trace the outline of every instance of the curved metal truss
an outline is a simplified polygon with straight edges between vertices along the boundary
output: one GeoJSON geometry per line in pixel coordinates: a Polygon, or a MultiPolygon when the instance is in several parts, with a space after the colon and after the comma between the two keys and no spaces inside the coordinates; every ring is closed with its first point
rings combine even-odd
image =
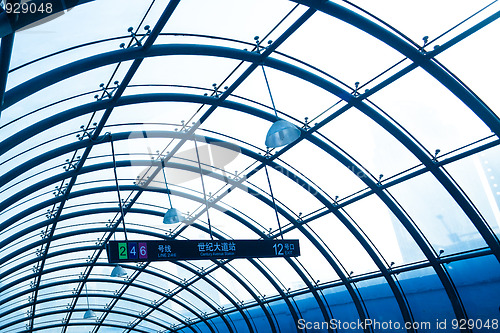
{"type": "MultiPolygon", "coordinates": [[[[2,12],[0,75],[1,112],[0,175],[0,332],[117,332],[309,332],[316,328],[299,323],[364,322],[381,320],[406,323],[406,332],[418,332],[421,322],[442,319],[461,321],[498,318],[498,305],[494,298],[477,311],[462,276],[467,276],[468,289],[485,283],[494,295],[500,289],[500,246],[498,213],[499,193],[488,194],[484,205],[452,168],[475,166],[483,180],[481,193],[489,193],[479,157],[486,153],[492,161],[488,170],[497,169],[500,121],[494,110],[437,58],[493,25],[498,31],[499,4],[492,2],[434,40],[421,45],[356,4],[346,1],[282,1],[287,14],[277,19],[268,36],[251,44],[231,37],[169,30],[169,24],[182,9],[183,0],[160,5],[154,1],[143,5],[145,12],[140,28],[153,10],[163,7],[151,29],[148,25],[142,34],[129,28],[130,36],[113,36],[61,49],[15,66],[18,30],[51,18],[48,12],[14,19],[2,12]],[[304,249],[300,258],[196,261],[125,264],[126,278],[109,277],[113,265],[107,262],[105,247],[108,241],[127,235],[143,239],[191,239],[195,237],[270,239],[287,236],[299,238],[304,249]],[[376,97],[418,70],[457,100],[485,129],[477,139],[435,154],[376,97]],[[281,50],[318,16],[343,24],[387,45],[401,60],[365,84],[348,85],[331,72],[281,50]],[[356,112],[412,157],[411,165],[386,178],[360,160],[359,153],[341,145],[332,134],[331,125],[356,112]],[[318,115],[312,120],[300,120],[298,114],[276,109],[245,89],[262,68],[288,80],[312,87],[336,102],[318,115]],[[227,62],[232,69],[221,83],[208,87],[171,81],[140,72],[146,62],[184,58],[200,61],[209,58],[227,62]],[[217,113],[229,119],[241,119],[256,127],[286,118],[300,129],[300,138],[281,149],[268,149],[238,131],[226,131],[217,113]],[[409,205],[408,196],[421,211],[445,203],[440,209],[462,219],[465,231],[446,229],[452,244],[444,251],[434,237],[445,224],[431,228],[409,205]],[[199,165],[184,152],[195,144],[229,146],[244,170],[232,173],[209,158],[199,165]],[[167,195],[191,210],[186,215],[190,223],[168,228],[157,224],[167,209],[167,195]],[[408,195],[401,187],[412,186],[425,178],[435,185],[424,198],[408,195]],[[105,68],[114,68],[110,77],[97,90],[90,87],[85,76],[105,68]],[[380,233],[393,232],[386,242],[395,242],[401,261],[396,263],[372,227],[380,223],[380,233]],[[170,182],[168,187],[155,177],[162,168],[170,174],[188,174],[186,184],[170,182]],[[204,189],[188,181],[201,173],[214,191],[206,201],[204,189]],[[370,212],[358,212],[368,200],[385,212],[367,222],[370,212]],[[354,184],[340,197],[333,193],[330,181],[339,186],[345,177],[354,184]],[[161,121],[141,118],[141,112],[162,105],[161,121]],[[352,256],[337,248],[335,232],[344,230],[346,239],[340,246],[353,249],[352,256]],[[189,120],[181,122],[173,110],[180,104],[187,108],[189,120]],[[332,171],[322,179],[314,174],[317,163],[332,171]],[[261,218],[274,209],[283,226],[261,218]],[[429,302],[443,310],[434,317],[422,307],[429,302]],[[269,182],[275,186],[275,198],[261,177],[271,171],[269,182]],[[213,226],[204,216],[210,212],[223,222],[213,226]],[[108,42],[125,41],[117,51],[104,47],[108,42]],[[91,308],[98,317],[83,320],[83,313],[91,308]],[[167,148],[152,153],[149,141],[167,148]],[[311,205],[307,214],[301,214],[302,201],[311,205]],[[78,86],[65,93],[65,81],[78,86]],[[407,249],[414,251],[408,258],[403,258],[407,249]],[[139,112],[127,116],[131,107],[139,112]],[[72,126],[84,122],[79,130],[72,126]],[[16,84],[9,86],[11,76],[16,84]]],[[[63,1],[54,7],[54,13],[74,8],[72,14],[98,3],[93,1],[63,1]]],[[[357,329],[364,332],[380,331],[372,324],[357,329]]],[[[320,331],[337,332],[333,325],[322,325],[320,331]]],[[[464,325],[459,331],[476,332],[477,328],[464,325]]],[[[368,147],[371,143],[368,136],[359,140],[368,147]]],[[[30,1],[38,7],[48,2],[30,1]]],[[[314,102],[306,93],[304,99],[314,102]]]]}

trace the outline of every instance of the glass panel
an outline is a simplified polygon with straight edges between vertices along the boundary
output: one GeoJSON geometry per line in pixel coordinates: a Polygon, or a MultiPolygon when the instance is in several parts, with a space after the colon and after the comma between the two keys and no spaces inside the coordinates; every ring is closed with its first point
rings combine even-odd
{"type": "Polygon", "coordinates": [[[380,199],[379,197],[372,195],[368,197],[348,205],[344,209],[366,235],[385,259],[387,264],[391,263],[399,265],[422,260],[426,259],[416,243],[402,224],[380,199]]]}
{"type": "Polygon", "coordinates": [[[416,324],[420,325],[419,332],[421,329],[425,332],[434,332],[445,328],[451,332],[456,331],[451,329],[450,322],[444,323],[454,317],[453,308],[440,280],[432,268],[426,268],[405,272],[399,273],[397,277],[408,301],[416,324]]]}
{"type": "Polygon", "coordinates": [[[211,4],[188,0],[180,3],[174,15],[167,26],[169,32],[174,31],[182,31],[188,33],[194,33],[206,35],[225,36],[230,38],[251,40],[254,35],[264,35],[270,31],[275,25],[278,20],[277,18],[282,18],[293,8],[294,4],[286,1],[277,1],[271,4],[264,0],[257,1],[249,3],[238,3],[228,0],[219,0],[211,4]],[[192,24],[186,21],[186,17],[190,17],[196,24],[192,24]],[[255,25],[257,19],[259,24],[255,25]],[[225,15],[230,12],[232,15],[225,15]],[[266,11],[261,9],[266,7],[266,11]]]}
{"type": "MultiPolygon", "coordinates": [[[[19,38],[19,51],[15,50],[13,59],[20,62],[25,62],[39,57],[43,55],[58,51],[67,47],[105,38],[115,35],[126,35],[126,29],[123,25],[109,24],[115,21],[121,22],[125,21],[132,25],[137,24],[146,12],[147,8],[143,3],[139,3],[129,0],[125,4],[119,0],[112,0],[101,4],[94,1],[87,2],[72,9],[66,11],[65,14],[38,26],[30,28],[26,30],[16,34],[16,39],[19,38]],[[41,36],[45,39],[57,32],[58,35],[57,42],[47,43],[40,43],[41,36]],[[92,21],[96,29],[81,29],[86,23],[89,17],[92,17],[92,21]],[[37,44],[38,48],[30,48],[30,52],[26,52],[26,45],[30,45],[37,44]]],[[[118,48],[119,41],[115,47],[118,48]]]]}
{"type": "MultiPolygon", "coordinates": [[[[448,271],[455,284],[468,316],[467,326],[478,332],[487,332],[493,330],[498,324],[498,311],[499,311],[497,298],[492,295],[496,294],[495,290],[498,290],[500,281],[500,266],[497,259],[492,256],[488,256],[453,262],[446,265],[448,271]]],[[[465,324],[462,322],[454,322],[459,326],[465,324]]],[[[450,325],[455,324],[452,321],[450,325]]]]}
{"type": "Polygon", "coordinates": [[[380,174],[384,175],[383,180],[403,171],[420,164],[417,158],[404,146],[379,125],[358,110],[356,109],[351,109],[339,116],[320,130],[322,134],[327,136],[334,144],[338,146],[346,152],[372,175],[378,179],[380,174]]]}
{"type": "Polygon", "coordinates": [[[271,301],[270,306],[276,314],[276,318],[277,324],[279,328],[282,332],[292,332],[297,330],[297,323],[294,321],[289,308],[283,300],[278,301],[272,302],[271,301]]]}
{"type": "Polygon", "coordinates": [[[263,258],[258,261],[262,262],[266,269],[272,273],[271,275],[276,279],[278,285],[284,290],[290,290],[292,291],[303,288],[305,287],[305,283],[299,275],[292,266],[292,265],[285,260],[280,258],[263,258]]]}
{"type": "Polygon", "coordinates": [[[357,29],[341,21],[318,11],[295,33],[280,47],[279,51],[292,55],[297,58],[321,69],[353,88],[355,82],[365,83],[391,66],[402,58],[399,54],[380,41],[357,29]]]}
{"type": "Polygon", "coordinates": [[[330,321],[326,318],[324,316],[315,297],[313,297],[311,293],[307,294],[293,297],[293,300],[297,307],[301,317],[297,323],[297,328],[302,329],[306,328],[307,330],[318,331],[327,331],[330,327],[330,321]]]}
{"type": "MultiPolygon", "coordinates": [[[[300,251],[301,255],[296,259],[307,272],[306,274],[313,284],[322,284],[340,279],[336,273],[320,251],[303,233],[298,230],[294,230],[285,234],[285,239],[299,239],[300,251]]],[[[316,239],[318,236],[316,233],[316,239]]]]}
{"type": "Polygon", "coordinates": [[[392,117],[412,135],[433,155],[437,148],[443,153],[453,150],[490,135],[490,129],[456,97],[437,81],[421,69],[417,68],[397,81],[369,98],[392,117]]]}
{"type": "Polygon", "coordinates": [[[336,257],[344,269],[346,274],[350,272],[356,275],[374,271],[377,271],[377,267],[366,251],[347,228],[335,217],[331,214],[329,214],[308,223],[308,226],[317,234],[322,236],[322,240],[328,248],[329,252],[336,257]]]}
{"type": "Polygon", "coordinates": [[[496,234],[500,236],[500,189],[498,183],[500,176],[500,158],[499,160],[500,147],[495,147],[445,166],[445,168],[457,182],[481,213],[489,225],[496,234]]]}
{"type": "MultiPolygon", "coordinates": [[[[499,77],[500,73],[498,66],[491,66],[500,55],[500,48],[494,43],[484,43],[485,40],[493,40],[500,26],[499,22],[495,21],[479,31],[437,56],[440,62],[441,62],[464,82],[465,82],[470,89],[478,94],[480,99],[486,104],[491,111],[499,115],[500,99],[491,85],[488,80],[484,78],[484,73],[488,73],[488,76],[495,77],[499,77]],[[474,62],[464,62],[463,59],[472,59],[473,56],[474,62]]],[[[493,13],[494,5],[479,16],[484,17],[493,13]]],[[[464,1],[464,6],[471,5],[479,9],[480,5],[479,3],[470,4],[464,1]]],[[[444,41],[438,41],[442,45],[444,41]]],[[[475,17],[473,21],[478,20],[475,17]]],[[[472,24],[467,21],[468,25],[472,24]]],[[[447,36],[444,38],[451,38],[447,36]]]]}
{"type": "Polygon", "coordinates": [[[255,147],[265,149],[264,145],[266,134],[272,124],[270,122],[246,113],[233,111],[226,108],[219,108],[203,123],[202,128],[218,132],[244,142],[255,147]]]}
{"type": "MultiPolygon", "coordinates": [[[[225,265],[230,269],[235,272],[239,278],[243,280],[248,287],[258,296],[267,295],[274,295],[278,293],[275,287],[271,283],[258,269],[259,265],[246,260],[234,260],[225,265]]],[[[254,298],[249,295],[247,291],[244,291],[240,288],[232,290],[232,284],[233,279],[229,278],[226,273],[222,274],[223,270],[218,270],[213,276],[220,284],[224,286],[240,300],[253,302],[254,298]]]]}
{"type": "Polygon", "coordinates": [[[393,293],[385,279],[381,278],[358,282],[357,285],[371,319],[372,319],[372,325],[369,325],[373,328],[374,332],[399,332],[406,322],[403,320],[402,313],[395,298],[393,293]]]}
{"type": "Polygon", "coordinates": [[[465,251],[485,246],[484,241],[465,214],[452,198],[435,179],[431,174],[424,174],[392,187],[390,191],[395,198],[402,206],[422,232],[437,252],[442,249],[448,254],[465,251]]]}
{"type": "MultiPolygon", "coordinates": [[[[396,27],[415,42],[420,43],[423,36],[429,35],[430,41],[483,7],[491,2],[487,0],[476,1],[472,3],[467,1],[460,1],[457,9],[450,10],[450,6],[456,5],[458,3],[452,0],[436,3],[431,0],[426,0],[407,6],[396,0],[392,1],[385,1],[379,6],[368,0],[356,1],[356,5],[362,8],[368,12],[378,17],[394,27],[396,27]],[[425,18],[426,22],[425,28],[422,24],[421,18],[425,18]]],[[[453,32],[453,36],[465,28],[461,27],[453,32]]],[[[467,22],[468,27],[479,18],[474,18],[471,22],[467,22]]],[[[438,42],[443,45],[443,40],[438,42]]],[[[446,35],[446,39],[451,38],[446,35]]]]}
{"type": "MultiPolygon", "coordinates": [[[[326,300],[326,304],[329,306],[329,310],[332,312],[332,316],[338,328],[342,329],[345,325],[349,325],[348,332],[363,332],[363,330],[356,325],[352,325],[351,323],[357,323],[359,316],[350,294],[344,286],[340,286],[338,287],[330,288],[323,291],[326,300]]],[[[343,330],[338,330],[341,332],[343,330]]]]}
{"type": "Polygon", "coordinates": [[[345,197],[350,195],[367,187],[356,174],[356,170],[351,169],[342,164],[313,144],[307,141],[302,141],[292,149],[286,152],[281,158],[290,165],[299,171],[319,188],[323,195],[327,197],[332,201],[335,196],[339,196],[339,202],[345,197]],[[319,163],[311,162],[313,161],[322,161],[319,163]]]}

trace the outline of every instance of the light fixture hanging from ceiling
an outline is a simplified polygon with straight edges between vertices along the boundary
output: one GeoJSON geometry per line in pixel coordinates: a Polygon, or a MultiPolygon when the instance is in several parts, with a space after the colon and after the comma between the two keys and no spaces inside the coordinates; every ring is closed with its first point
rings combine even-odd
{"type": "Polygon", "coordinates": [[[195,148],[196,152],[198,165],[199,169],[203,192],[205,205],[206,208],[207,220],[209,228],[209,232],[211,240],[213,240],[213,235],[212,231],[210,218],[209,213],[209,209],[207,200],[206,195],[205,185],[204,182],[203,175],[199,153],[196,137],[194,137],[195,148]]]}
{"type": "Polygon", "coordinates": [[[89,319],[96,318],[96,315],[94,311],[90,309],[89,303],[88,292],[86,283],[85,282],[85,287],[87,303],[87,309],[84,314],[83,319],[89,319]]]}
{"type": "Polygon", "coordinates": [[[127,273],[123,268],[122,266],[117,264],[113,269],[111,273],[111,277],[119,277],[126,276],[127,274],[127,273]]]}
{"type": "MultiPolygon", "coordinates": [[[[265,66],[261,65],[266,84],[270,97],[272,105],[276,118],[280,120],[275,121],[268,131],[266,136],[265,143],[266,147],[275,148],[288,145],[296,140],[300,137],[301,133],[300,129],[288,121],[283,119],[279,119],[270,87],[264,67],[265,66]]],[[[257,50],[260,54],[260,43],[259,38],[257,35],[254,39],[256,40],[257,50]]]]}
{"type": "Polygon", "coordinates": [[[274,210],[277,221],[279,232],[281,236],[282,239],[284,239],[283,233],[280,222],[275,198],[273,192],[269,175],[267,167],[267,162],[263,161],[265,172],[269,187],[274,210]]]}
{"type": "Polygon", "coordinates": [[[270,148],[275,148],[288,145],[293,142],[300,137],[300,130],[296,126],[289,122],[285,120],[277,120],[270,128],[266,136],[265,145],[270,148]]]}
{"type": "MultiPolygon", "coordinates": [[[[110,136],[111,150],[112,150],[113,166],[115,182],[117,191],[118,199],[123,226],[125,238],[125,240],[128,240],[126,231],[125,222],[125,216],[122,203],[119,187],[117,174],[117,170],[115,154],[114,145],[112,136],[109,132],[108,135],[110,136]]],[[[111,273],[111,277],[119,277],[127,275],[125,271],[120,265],[116,265],[113,269],[111,273]]],[[[91,313],[87,314],[91,316],[91,313]]]]}
{"type": "Polygon", "coordinates": [[[166,187],[168,199],[169,201],[170,207],[164,215],[163,222],[165,224],[173,224],[185,221],[185,217],[183,215],[178,209],[174,208],[173,209],[171,198],[170,191],[168,187],[168,183],[166,178],[164,160],[162,160],[162,170],[166,187]]]}

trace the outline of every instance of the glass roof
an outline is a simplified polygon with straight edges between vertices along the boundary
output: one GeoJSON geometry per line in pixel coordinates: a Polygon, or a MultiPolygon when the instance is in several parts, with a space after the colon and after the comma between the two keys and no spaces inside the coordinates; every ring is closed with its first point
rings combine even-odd
{"type": "MultiPolygon", "coordinates": [[[[1,1],[0,24],[0,332],[335,332],[332,326],[301,328],[300,321],[324,323],[375,319],[412,324],[447,319],[484,321],[498,318],[498,296],[500,292],[500,191],[498,61],[500,50],[498,43],[500,8],[499,1],[340,1],[118,0],[12,1],[1,1]],[[211,240],[299,239],[300,257],[196,260],[124,263],[125,276],[112,278],[106,245],[112,240],[211,240]],[[266,147],[265,138],[271,125],[279,119],[287,120],[301,135],[282,147],[266,147]],[[184,223],[162,224],[163,215],[173,206],[187,219],[184,223]],[[90,309],[96,316],[84,317],[90,309]]],[[[381,331],[366,326],[358,332],[381,331]]],[[[406,332],[418,332],[414,324],[406,332]]]]}

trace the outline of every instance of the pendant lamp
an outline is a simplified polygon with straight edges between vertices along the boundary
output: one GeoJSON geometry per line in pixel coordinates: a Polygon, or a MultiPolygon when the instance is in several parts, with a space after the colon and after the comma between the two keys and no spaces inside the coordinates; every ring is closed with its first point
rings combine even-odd
{"type": "Polygon", "coordinates": [[[289,122],[285,120],[278,120],[271,126],[266,136],[265,145],[270,148],[274,148],[284,146],[289,144],[295,141],[300,137],[301,131],[296,126],[289,122]]]}
{"type": "Polygon", "coordinates": [[[111,273],[111,277],[119,277],[126,276],[127,274],[123,267],[117,264],[113,269],[111,273]]]}
{"type": "Polygon", "coordinates": [[[93,310],[89,309],[87,310],[86,310],[84,314],[83,319],[91,319],[96,317],[96,315],[93,310]]]}
{"type": "MultiPolygon", "coordinates": [[[[275,148],[288,145],[293,142],[299,138],[301,134],[301,130],[291,123],[285,120],[281,119],[276,121],[275,121],[268,131],[266,137],[265,141],[265,145],[269,148],[275,148]]],[[[279,119],[269,84],[267,77],[266,72],[263,65],[261,65],[267,88],[269,93],[275,116],[279,119]]],[[[257,40],[257,47],[259,47],[258,37],[256,35],[255,39],[257,40]]]]}
{"type": "Polygon", "coordinates": [[[167,195],[169,200],[170,205],[170,209],[168,209],[164,216],[163,221],[164,224],[173,224],[181,222],[183,222],[186,220],[182,213],[178,210],[175,208],[173,208],[171,200],[170,192],[168,188],[168,184],[166,178],[164,167],[163,166],[162,170],[166,187],[167,191],[167,195]]]}
{"type": "Polygon", "coordinates": [[[90,309],[89,303],[88,292],[86,282],[85,284],[86,297],[87,303],[87,309],[84,314],[83,319],[87,319],[96,318],[96,315],[93,310],[90,309]]]}

